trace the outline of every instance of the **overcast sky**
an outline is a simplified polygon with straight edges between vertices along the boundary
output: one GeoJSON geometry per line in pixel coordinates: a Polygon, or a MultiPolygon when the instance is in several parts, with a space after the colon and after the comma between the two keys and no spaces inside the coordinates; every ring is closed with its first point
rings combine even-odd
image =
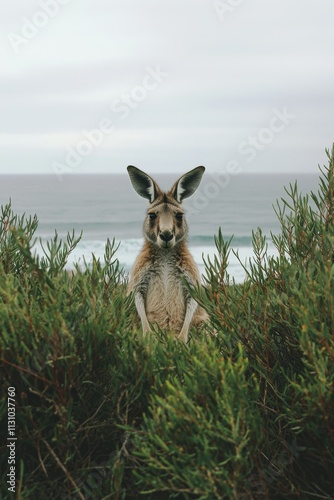
{"type": "Polygon", "coordinates": [[[0,124],[0,173],[123,173],[129,163],[149,172],[182,172],[199,165],[204,165],[211,171],[221,171],[236,167],[243,172],[317,172],[317,164],[326,162],[324,149],[331,146],[334,139],[334,0],[163,0],[15,0],[3,0],[1,11],[0,83],[1,95],[0,124]]]}

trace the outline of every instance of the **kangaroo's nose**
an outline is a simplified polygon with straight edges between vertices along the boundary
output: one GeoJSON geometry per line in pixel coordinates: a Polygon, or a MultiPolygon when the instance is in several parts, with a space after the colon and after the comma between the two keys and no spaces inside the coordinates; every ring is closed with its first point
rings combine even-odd
{"type": "Polygon", "coordinates": [[[159,237],[160,235],[160,237],[163,241],[168,242],[173,238],[173,233],[169,231],[163,231],[165,232],[160,232],[159,237]]]}

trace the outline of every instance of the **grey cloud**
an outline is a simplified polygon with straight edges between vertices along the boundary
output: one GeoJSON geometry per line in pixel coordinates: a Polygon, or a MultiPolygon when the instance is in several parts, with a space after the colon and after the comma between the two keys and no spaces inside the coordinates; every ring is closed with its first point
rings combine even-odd
{"type": "MultiPolygon", "coordinates": [[[[266,169],[264,157],[273,154],[271,169],[280,169],[280,159],[289,155],[296,157],[295,168],[304,168],[305,161],[296,154],[296,148],[305,145],[308,157],[313,157],[331,143],[334,128],[332,106],[334,95],[334,68],[332,62],[334,39],[332,24],[334,5],[332,0],[293,2],[286,0],[271,2],[264,0],[243,1],[222,21],[209,0],[173,0],[166,2],[125,0],[120,2],[82,0],[71,3],[17,55],[10,49],[5,35],[1,51],[0,84],[0,134],[60,134],[70,132],[80,137],[83,129],[93,129],[104,116],[115,120],[119,131],[128,134],[130,145],[136,129],[139,135],[152,129],[160,131],[141,147],[136,143],[129,149],[116,143],[114,150],[101,150],[85,161],[82,170],[108,170],[111,159],[114,166],[126,163],[129,155],[153,166],[162,154],[165,167],[178,156],[181,163],[201,163],[200,158],[218,169],[223,157],[233,153],[239,142],[266,125],[273,108],[285,106],[296,115],[295,123],[248,169],[266,169]],[[141,83],[146,67],[157,64],[170,73],[167,79],[122,121],[110,111],[111,102],[141,83]],[[195,129],[207,129],[208,133],[198,134],[195,129]],[[210,130],[220,131],[210,135],[210,130]]],[[[30,19],[39,7],[39,1],[28,7],[23,0],[8,5],[1,21],[4,33],[20,29],[23,15],[30,19]]],[[[53,160],[62,158],[65,143],[61,149],[29,150],[29,169],[37,171],[47,170],[53,160]]],[[[0,169],[23,170],[18,136],[18,147],[11,149],[3,145],[0,169]]]]}

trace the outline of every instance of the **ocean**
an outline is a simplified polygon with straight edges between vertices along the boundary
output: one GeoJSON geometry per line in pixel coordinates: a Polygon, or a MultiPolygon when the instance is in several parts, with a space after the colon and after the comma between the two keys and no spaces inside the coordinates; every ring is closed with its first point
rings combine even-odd
{"type": "MultiPolygon", "coordinates": [[[[75,262],[82,263],[84,257],[87,262],[91,261],[92,253],[102,260],[107,238],[116,240],[120,244],[116,255],[125,271],[129,271],[142,245],[143,240],[142,228],[147,202],[134,191],[127,175],[68,175],[60,179],[53,175],[0,175],[0,204],[5,205],[11,200],[13,209],[17,214],[37,215],[39,223],[36,235],[44,243],[53,237],[56,230],[62,239],[74,229],[77,235],[83,230],[83,237],[69,259],[67,267],[72,269],[75,262]]],[[[216,177],[206,172],[199,190],[195,195],[184,202],[188,215],[187,219],[189,227],[189,248],[202,273],[204,273],[203,254],[212,256],[215,252],[214,237],[220,226],[225,240],[233,236],[231,247],[238,252],[243,263],[247,263],[252,256],[252,231],[260,227],[267,238],[270,254],[276,253],[270,237],[271,232],[275,234],[280,233],[280,225],[273,207],[281,197],[288,198],[283,188],[297,180],[299,191],[305,194],[317,190],[318,175],[294,174],[241,174],[228,177],[216,177]]],[[[230,277],[241,283],[245,277],[245,271],[231,251],[228,270],[230,277]]],[[[178,174],[153,175],[162,188],[169,189],[182,172],[178,174]]],[[[36,252],[41,253],[40,243],[36,243],[36,252]]]]}

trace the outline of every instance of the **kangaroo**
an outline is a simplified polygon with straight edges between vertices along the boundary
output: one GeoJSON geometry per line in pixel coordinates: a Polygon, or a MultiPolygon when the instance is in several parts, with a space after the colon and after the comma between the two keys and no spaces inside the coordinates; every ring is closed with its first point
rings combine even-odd
{"type": "Polygon", "coordinates": [[[127,170],[132,184],[136,192],[149,201],[149,205],[143,227],[145,241],[143,247],[136,260],[130,275],[127,294],[134,292],[136,307],[141,320],[144,335],[151,331],[150,324],[157,324],[162,328],[166,328],[175,332],[178,339],[187,342],[189,329],[192,325],[196,326],[208,319],[208,315],[191,296],[186,286],[185,281],[192,285],[200,282],[200,277],[198,269],[187,247],[186,241],[188,230],[184,211],[182,207],[182,201],[193,194],[200,184],[205,168],[200,166],[188,172],[179,178],[168,192],[163,192],[154,180],[144,172],[133,166],[128,166],[127,170]]]}

